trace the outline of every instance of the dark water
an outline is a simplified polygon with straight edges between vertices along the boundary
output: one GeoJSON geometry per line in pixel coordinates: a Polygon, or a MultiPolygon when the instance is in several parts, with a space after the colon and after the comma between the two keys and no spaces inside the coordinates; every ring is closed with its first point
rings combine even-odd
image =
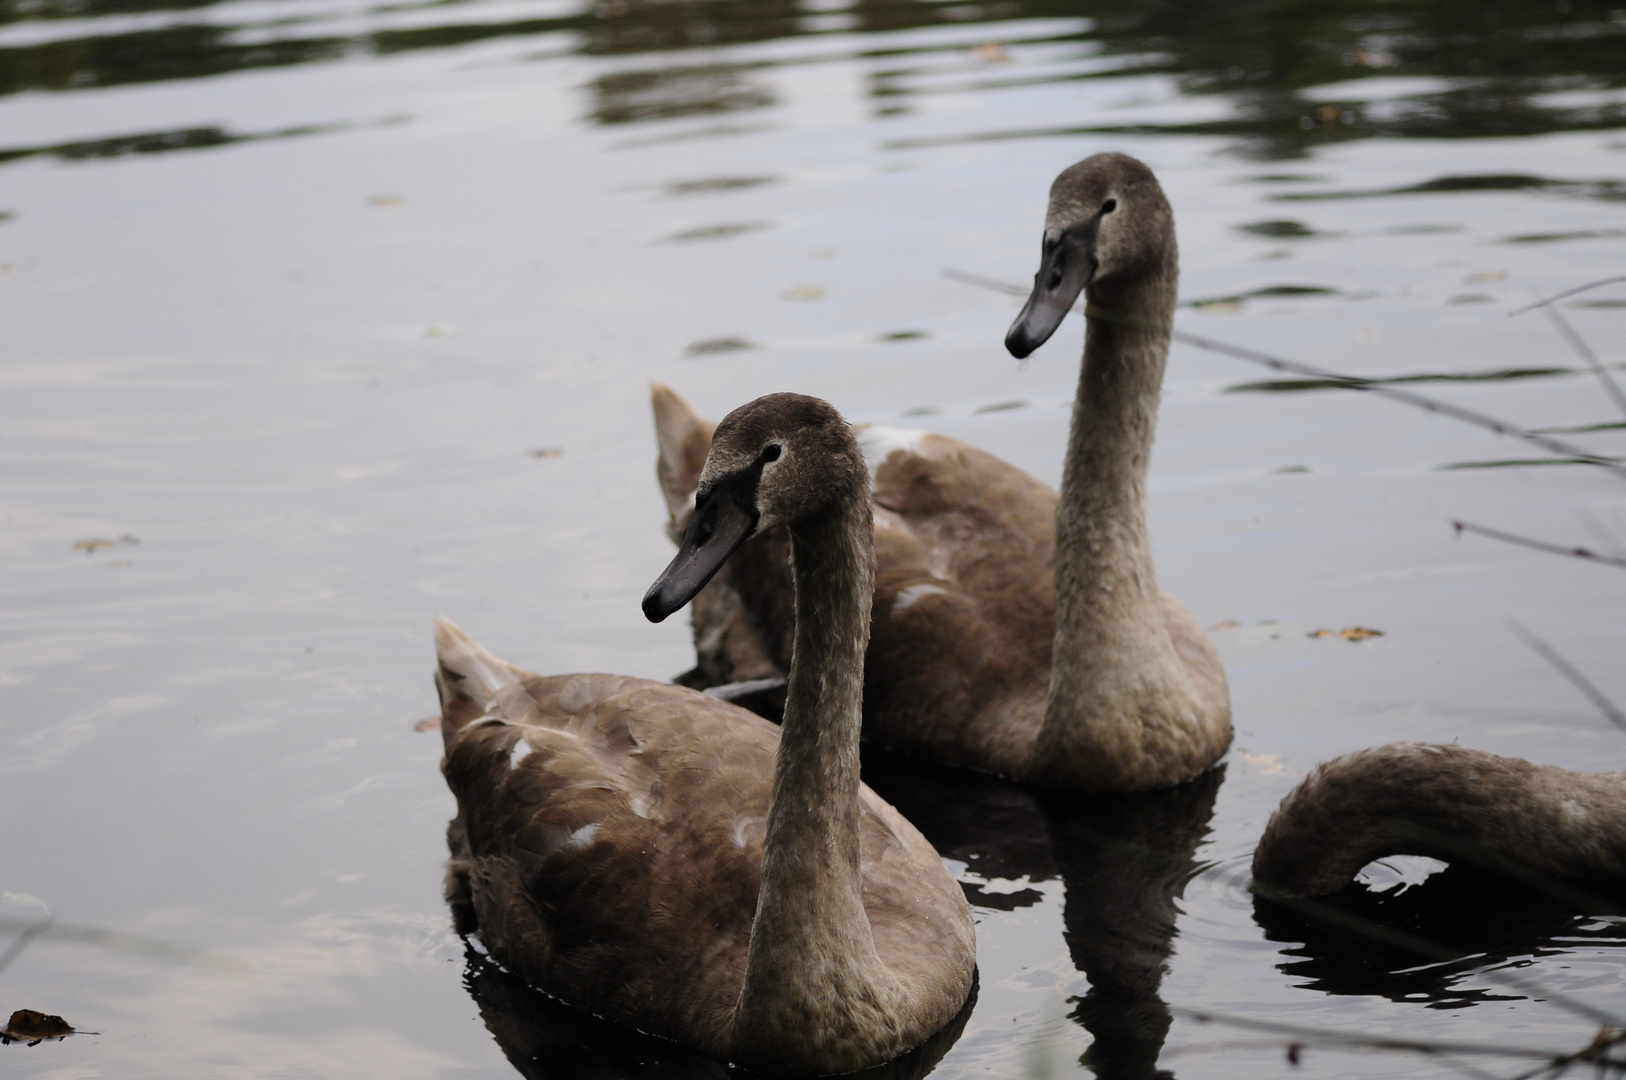
{"type": "MultiPolygon", "coordinates": [[[[1031,276],[1049,178],[1086,153],[1121,148],[1158,169],[1180,219],[1184,329],[1442,398],[1626,456],[1622,414],[1542,313],[1508,314],[1536,297],[1626,269],[1626,11],[1589,3],[1188,4],[647,2],[258,0],[7,3],[0,4],[0,926],[5,944],[54,917],[0,973],[0,1012],[36,1007],[100,1034],[0,1050],[7,1077],[716,1076],[718,1065],[602,1027],[515,986],[452,933],[438,888],[450,799],[437,773],[438,739],[412,726],[433,711],[429,616],[447,613],[498,654],[540,671],[607,670],[667,678],[691,662],[685,626],[645,624],[637,600],[670,555],[652,469],[647,382],[667,381],[713,418],[756,394],[789,388],[830,398],[852,419],[937,429],[1057,481],[1080,334],[1077,322],[1021,367],[999,348],[1017,301],[941,276],[945,267],[1017,283],[1031,276]]],[[[1364,394],[1181,345],[1172,357],[1151,483],[1160,582],[1213,630],[1231,678],[1238,742],[1222,769],[1185,789],[1118,800],[1047,794],[868,754],[865,775],[938,843],[978,907],[981,988],[957,1041],[906,1066],[938,1076],[1393,1076],[1516,1075],[1523,1059],[1377,1052],[1311,1041],[1291,1065],[1282,1034],[1200,1020],[1205,1015],[1427,1041],[1576,1050],[1626,998],[1619,890],[1556,898],[1457,868],[1399,859],[1323,909],[1275,906],[1247,892],[1247,860],[1270,809],[1316,761],[1398,737],[1451,741],[1585,770],[1626,767],[1626,738],[1509,630],[1510,618],[1542,637],[1616,701],[1626,701],[1620,571],[1453,533],[1452,519],[1609,552],[1626,545],[1620,481],[1515,442],[1364,394]],[[1313,631],[1382,629],[1358,644],[1313,631]]],[[[1621,365],[1626,286],[1578,295],[1561,310],[1606,365],[1621,365]]]]}

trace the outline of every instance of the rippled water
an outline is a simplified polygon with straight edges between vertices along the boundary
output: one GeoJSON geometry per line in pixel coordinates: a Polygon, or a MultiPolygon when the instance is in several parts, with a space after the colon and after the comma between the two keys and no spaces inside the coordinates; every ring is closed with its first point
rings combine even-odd
{"type": "MultiPolygon", "coordinates": [[[[13,937],[55,916],[0,975],[0,1009],[40,1008],[101,1034],[0,1051],[8,1077],[692,1075],[715,1070],[549,1007],[464,950],[438,897],[449,798],[436,769],[428,619],[440,611],[522,666],[670,677],[692,659],[683,620],[648,626],[636,602],[670,555],[653,475],[647,382],[667,381],[713,418],[759,393],[789,388],[830,398],[852,419],[922,426],[967,440],[1056,482],[1077,361],[1078,322],[1020,367],[999,346],[1018,301],[941,275],[945,267],[1014,283],[1032,275],[1049,178],[1088,152],[1122,148],[1154,165],[1175,203],[1184,257],[1181,328],[1428,393],[1626,455],[1621,414],[1542,314],[1508,315],[1533,297],[1622,271],[1626,232],[1626,11],[1592,3],[1146,4],[558,0],[6,0],[0,4],[0,904],[0,930],[13,937]]],[[[1247,860],[1269,810],[1310,766],[1340,752],[1402,737],[1449,741],[1586,770],[1626,766],[1626,739],[1507,628],[1516,618],[1614,697],[1626,701],[1620,572],[1452,532],[1451,519],[1607,550],[1626,536],[1620,482],[1593,468],[1526,466],[1540,451],[1401,406],[1178,345],[1171,362],[1152,480],[1160,580],[1212,630],[1230,671],[1238,737],[1223,769],[1181,791],[1116,800],[1042,794],[870,754],[865,772],[952,860],[979,909],[981,997],[934,1076],[1448,1076],[1456,1059],[1311,1046],[1289,1065],[1281,1036],[1197,1020],[1204,1013],[1414,1039],[1578,1049],[1599,1025],[1565,999],[1618,1010],[1626,984],[1619,895],[1560,903],[1464,872],[1401,859],[1323,912],[1274,909],[1247,894],[1247,860]],[[1361,919],[1447,947],[1435,960],[1363,934],[1361,919]],[[1384,634],[1356,643],[1311,633],[1359,625],[1384,634]]],[[[1561,310],[1607,364],[1620,364],[1626,286],[1581,295],[1561,310]]],[[[1519,1063],[1475,1058],[1495,1076],[1519,1063]]]]}

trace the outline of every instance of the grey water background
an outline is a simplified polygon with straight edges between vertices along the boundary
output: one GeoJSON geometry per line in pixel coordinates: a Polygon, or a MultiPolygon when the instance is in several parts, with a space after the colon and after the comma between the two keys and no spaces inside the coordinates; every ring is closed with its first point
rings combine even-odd
{"type": "MultiPolygon", "coordinates": [[[[637,600],[670,555],[654,476],[647,384],[666,381],[712,418],[762,392],[790,389],[828,397],[852,420],[928,428],[974,443],[1056,483],[1082,331],[1073,319],[1025,366],[999,347],[1018,301],[942,277],[945,266],[1021,284],[1032,275],[1050,177],[1089,152],[1124,149],[1156,168],[1176,209],[1183,259],[1181,328],[1423,391],[1624,454],[1620,415],[1541,313],[1508,317],[1533,297],[1620,272],[1626,251],[1626,11],[1603,3],[930,3],[919,0],[440,0],[3,0],[0,4],[0,918],[7,940],[54,917],[0,975],[0,1012],[37,1007],[99,1034],[0,1053],[7,1077],[488,1077],[527,1076],[694,1075],[695,1065],[551,1013],[464,951],[438,895],[448,796],[432,732],[430,616],[444,612],[499,655],[540,671],[607,670],[668,679],[692,660],[684,620],[645,624],[637,600]]],[[[1254,904],[1246,863],[1270,809],[1318,760],[1397,738],[1449,741],[1578,769],[1626,768],[1626,740],[1507,628],[1517,618],[1619,701],[1626,701],[1620,572],[1452,533],[1453,517],[1566,543],[1626,544],[1620,482],[1590,467],[1520,465],[1539,451],[1366,395],[1306,388],[1222,355],[1174,348],[1151,477],[1159,580],[1213,630],[1230,676],[1238,738],[1222,770],[1189,791],[1137,801],[1050,797],[869,754],[866,773],[938,842],[978,906],[981,996],[939,1076],[1186,1076],[1456,1076],[1454,1059],[1313,1047],[1289,1065],[1280,1038],[1193,1020],[1192,1010],[1406,1038],[1580,1048],[1598,1026],[1554,996],[1622,1008],[1626,941],[1604,902],[1559,906],[1411,859],[1372,869],[1344,907],[1449,944],[1461,958],[1438,963],[1254,904]],[[1359,644],[1309,634],[1360,625],[1384,632],[1359,644]]],[[[1579,296],[1562,310],[1608,364],[1620,364],[1626,286],[1579,296]]]]}

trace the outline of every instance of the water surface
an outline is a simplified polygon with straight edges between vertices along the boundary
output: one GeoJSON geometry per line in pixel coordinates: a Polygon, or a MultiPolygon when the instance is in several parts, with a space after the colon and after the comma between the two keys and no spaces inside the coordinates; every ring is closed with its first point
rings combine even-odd
{"type": "MultiPolygon", "coordinates": [[[[1626,234],[1626,14],[1598,3],[1169,4],[559,0],[9,0],[0,6],[0,652],[0,928],[10,937],[55,917],[0,975],[0,1009],[40,1008],[101,1034],[1,1051],[7,1076],[506,1077],[605,1075],[694,1075],[705,1064],[601,1032],[510,985],[451,931],[438,888],[451,800],[436,771],[429,619],[444,612],[498,654],[539,671],[608,670],[667,679],[692,660],[684,620],[648,626],[637,601],[670,554],[653,474],[647,383],[666,381],[713,418],[759,393],[789,389],[828,397],[852,419],[936,429],[1057,482],[1082,326],[1074,320],[1023,366],[999,347],[1019,301],[942,276],[945,267],[1021,284],[1034,273],[1045,193],[1056,170],[1099,149],[1130,151],[1159,171],[1180,222],[1184,329],[1424,392],[1625,455],[1621,414],[1542,314],[1508,315],[1537,296],[1623,271],[1626,234]]],[[[1414,860],[1376,868],[1338,910],[1447,944],[1453,960],[1423,959],[1322,918],[1255,904],[1246,863],[1270,809],[1319,760],[1396,738],[1450,741],[1584,770],[1626,767],[1626,739],[1507,628],[1515,618],[1624,702],[1621,573],[1452,532],[1452,518],[1602,551],[1626,545],[1621,483],[1584,465],[1531,466],[1532,448],[1395,404],[1177,345],[1170,366],[1151,485],[1160,582],[1212,630],[1230,674],[1238,740],[1222,769],[1181,791],[1114,801],[1044,794],[868,754],[865,775],[925,829],[962,877],[979,913],[981,996],[934,1076],[1450,1076],[1455,1059],[1310,1046],[1290,1065],[1282,1036],[1196,1021],[1199,1012],[1406,1038],[1578,1049],[1599,1025],[1558,998],[1618,1009],[1626,984],[1618,895],[1565,904],[1414,860]],[[1312,633],[1359,626],[1384,632],[1357,642],[1312,633]]],[[[1608,365],[1621,364],[1623,287],[1580,295],[1561,310],[1608,365]]]]}

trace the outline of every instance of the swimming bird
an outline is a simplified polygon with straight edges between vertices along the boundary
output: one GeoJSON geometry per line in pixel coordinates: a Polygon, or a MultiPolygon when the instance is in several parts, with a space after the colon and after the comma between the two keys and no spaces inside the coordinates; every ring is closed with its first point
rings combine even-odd
{"type": "Polygon", "coordinates": [[[1293,896],[1315,896],[1337,891],[1371,861],[1388,855],[1413,854],[1453,861],[1464,858],[1492,869],[1587,880],[1626,880],[1626,772],[1579,773],[1457,746],[1407,742],[1366,749],[1320,765],[1282,802],[1269,820],[1253,857],[1253,879],[1271,892],[1293,896]]]}
{"type": "MultiPolygon", "coordinates": [[[[1146,479],[1177,294],[1178,260],[1172,210],[1151,169],[1123,154],[1097,154],[1062,171],[1051,188],[1040,266],[1032,293],[1005,340],[1013,355],[1025,358],[1054,332],[1081,294],[1086,295],[1086,340],[1060,494],[1003,461],[958,441],[919,431],[872,427],[859,430],[875,502],[877,575],[865,679],[864,722],[867,736],[905,753],[1046,785],[1104,792],[1168,787],[1197,777],[1221,756],[1232,738],[1227,683],[1217,653],[1192,616],[1157,587],[1146,523],[1146,479]]],[[[770,533],[747,545],[692,609],[698,668],[681,681],[699,687],[771,677],[788,664],[792,618],[785,540],[770,533]]],[[[652,391],[659,451],[657,467],[674,540],[685,527],[710,428],[676,393],[658,384],[652,391]]]]}
{"type": "Polygon", "coordinates": [[[717,428],[698,480],[697,507],[680,552],[644,597],[644,613],[657,622],[685,605],[744,540],[782,527],[794,552],[795,627],[784,720],[779,728],[738,707],[672,684],[601,674],[534,676],[490,655],[444,618],[435,629],[447,780],[459,804],[449,831],[448,897],[462,929],[475,930],[493,957],[534,986],[609,1019],[667,1037],[751,1068],[803,1074],[844,1072],[892,1060],[956,1019],[974,983],[974,932],[965,896],[929,842],[859,780],[860,705],[874,566],[870,502],[862,456],[844,419],[818,399],[778,393],[734,410],[717,428]]]}

